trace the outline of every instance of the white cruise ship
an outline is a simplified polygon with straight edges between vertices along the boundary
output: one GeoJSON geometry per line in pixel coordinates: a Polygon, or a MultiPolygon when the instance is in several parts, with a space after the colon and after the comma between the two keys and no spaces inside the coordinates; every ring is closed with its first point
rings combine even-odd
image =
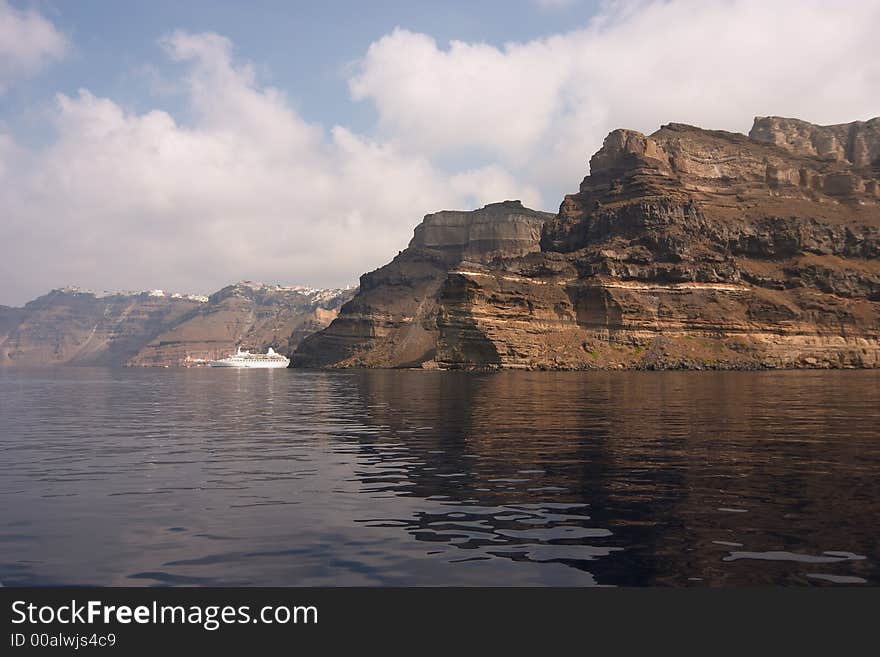
{"type": "Polygon", "coordinates": [[[262,368],[287,368],[291,360],[277,353],[270,347],[266,354],[253,354],[248,351],[244,351],[239,347],[235,354],[223,359],[211,361],[207,364],[212,367],[262,368]]]}

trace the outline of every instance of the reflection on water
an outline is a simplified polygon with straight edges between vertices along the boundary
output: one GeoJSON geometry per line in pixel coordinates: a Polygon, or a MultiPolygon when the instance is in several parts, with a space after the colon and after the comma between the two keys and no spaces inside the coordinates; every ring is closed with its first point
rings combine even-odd
{"type": "Polygon", "coordinates": [[[456,373],[405,371],[351,372],[63,369],[37,372],[0,371],[0,581],[6,584],[407,585],[880,585],[880,372],[660,373],[456,373]]]}

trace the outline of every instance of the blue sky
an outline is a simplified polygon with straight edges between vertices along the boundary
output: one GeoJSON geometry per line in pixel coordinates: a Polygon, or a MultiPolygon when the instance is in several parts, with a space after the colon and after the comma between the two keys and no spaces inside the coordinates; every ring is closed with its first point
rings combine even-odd
{"type": "Polygon", "coordinates": [[[793,116],[824,124],[867,119],[880,114],[880,59],[875,55],[880,6],[875,0],[775,0],[533,0],[462,2],[306,2],[0,0],[0,304],[20,304],[57,286],[209,293],[235,280],[341,287],[391,259],[408,241],[423,215],[442,209],[472,209],[493,201],[518,198],[531,207],[555,212],[565,193],[576,191],[605,135],[619,126],[650,133],[669,121],[747,132],[755,115],[793,116]]]}
{"type": "Polygon", "coordinates": [[[254,63],[262,80],[285,90],[304,118],[326,124],[340,123],[365,131],[376,118],[370,103],[351,103],[345,76],[347,69],[364,54],[371,43],[398,27],[431,35],[443,43],[454,39],[500,45],[510,41],[524,41],[586,24],[599,2],[575,0],[544,4],[535,0],[514,0],[499,3],[484,0],[431,2],[381,1],[362,2],[350,1],[313,2],[274,0],[206,0],[131,2],[103,0],[38,1],[12,0],[10,4],[19,8],[35,7],[68,37],[72,47],[69,56],[0,98],[0,117],[34,140],[46,140],[45,127],[27,116],[28,110],[50,101],[57,91],[73,94],[82,86],[98,95],[111,97],[128,107],[142,111],[159,104],[185,118],[186,104],[156,89],[153,75],[173,76],[177,67],[162,54],[157,40],[174,31],[215,32],[231,39],[238,54],[254,63]]]}

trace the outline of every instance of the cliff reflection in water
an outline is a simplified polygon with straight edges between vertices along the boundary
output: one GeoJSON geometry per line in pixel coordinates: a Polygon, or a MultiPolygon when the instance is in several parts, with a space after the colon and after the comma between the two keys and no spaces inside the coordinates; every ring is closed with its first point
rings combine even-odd
{"type": "Polygon", "coordinates": [[[880,418],[877,374],[792,372],[776,373],[491,373],[485,374],[372,371],[354,375],[367,418],[400,447],[389,452],[368,441],[369,466],[358,473],[369,489],[453,503],[455,511],[421,512],[411,519],[375,518],[370,523],[400,526],[419,540],[453,544],[462,549],[462,558],[508,557],[514,561],[556,561],[591,573],[600,582],[620,585],[709,583],[714,584],[820,582],[879,583],[877,528],[880,517],[880,418]]]}
{"type": "Polygon", "coordinates": [[[6,585],[62,584],[333,585],[620,585],[880,584],[880,372],[502,372],[485,374],[417,371],[168,370],[63,368],[56,370],[0,373],[0,580],[6,585]]]}

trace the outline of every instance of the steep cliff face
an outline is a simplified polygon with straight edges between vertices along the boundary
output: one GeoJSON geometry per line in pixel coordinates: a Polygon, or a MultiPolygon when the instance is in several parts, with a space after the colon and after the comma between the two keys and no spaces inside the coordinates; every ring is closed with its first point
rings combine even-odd
{"type": "Polygon", "coordinates": [[[135,366],[184,366],[224,357],[235,351],[238,346],[249,349],[263,351],[270,347],[283,354],[290,354],[305,336],[328,325],[335,317],[340,306],[354,294],[354,290],[316,290],[307,288],[274,286],[244,282],[228,286],[209,297],[208,301],[182,321],[157,335],[140,349],[130,360],[129,364],[135,366]]]}
{"type": "Polygon", "coordinates": [[[431,214],[416,231],[412,244],[389,265],[365,277],[361,292],[326,330],[303,342],[293,364],[333,366],[519,367],[526,368],[719,368],[879,366],[880,355],[880,119],[826,128],[790,119],[758,118],[749,136],[671,124],[648,136],[629,130],[614,130],[591,160],[591,171],[576,193],[565,198],[557,215],[530,214],[541,226],[539,242],[518,241],[518,249],[500,250],[489,240],[462,251],[460,236],[430,230],[431,214]],[[409,336],[417,336],[418,347],[400,356],[409,336]],[[390,298],[408,300],[408,304],[394,306],[390,298]],[[427,252],[421,235],[432,235],[427,252]]]}
{"type": "Polygon", "coordinates": [[[4,340],[8,334],[21,320],[23,310],[24,309],[6,306],[0,306],[0,340],[4,340]]]}
{"type": "Polygon", "coordinates": [[[73,290],[54,290],[48,294],[30,302],[20,309],[9,309],[15,311],[4,336],[0,332],[0,366],[28,367],[67,364],[96,365],[112,365],[123,364],[135,354],[141,346],[165,329],[179,321],[200,306],[201,302],[195,299],[145,293],[104,295],[73,290]]]}
{"type": "Polygon", "coordinates": [[[155,366],[183,366],[197,364],[204,360],[228,355],[237,345],[262,350],[270,346],[283,353],[290,353],[304,336],[329,324],[343,302],[353,295],[354,290],[318,290],[240,283],[223,289],[210,297],[170,295],[159,292],[99,294],[74,290],[55,290],[19,308],[0,307],[0,366],[31,367],[52,365],[155,366]]]}
{"type": "Polygon", "coordinates": [[[817,157],[825,160],[844,161],[856,167],[869,167],[877,163],[880,158],[880,118],[830,126],[818,126],[796,119],[777,117],[757,117],[749,136],[756,140],[777,145],[794,154],[817,157]]]}
{"type": "Polygon", "coordinates": [[[552,215],[524,208],[519,201],[504,201],[470,212],[445,211],[425,216],[408,247],[386,266],[362,276],[358,294],[341,309],[340,314],[317,338],[307,337],[295,353],[294,362],[300,366],[354,366],[387,367],[417,366],[434,358],[440,334],[438,319],[441,290],[453,268],[463,262],[475,264],[496,262],[540,252],[540,237],[543,224],[552,215]]]}

